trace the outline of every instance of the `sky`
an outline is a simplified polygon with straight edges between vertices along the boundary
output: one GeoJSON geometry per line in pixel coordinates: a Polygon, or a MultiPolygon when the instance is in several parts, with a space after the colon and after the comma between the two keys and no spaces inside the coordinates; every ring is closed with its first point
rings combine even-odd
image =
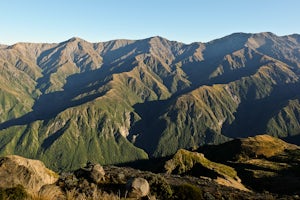
{"type": "Polygon", "coordinates": [[[207,42],[227,35],[236,32],[256,33],[261,32],[272,32],[277,35],[286,35],[296,33],[300,33],[300,0],[0,0],[0,43],[9,45],[19,42],[40,42],[55,43],[64,41],[74,37],[79,37],[90,42],[100,42],[118,39],[142,39],[154,36],[161,36],[170,40],[174,40],[186,43],[197,42],[207,42]]]}

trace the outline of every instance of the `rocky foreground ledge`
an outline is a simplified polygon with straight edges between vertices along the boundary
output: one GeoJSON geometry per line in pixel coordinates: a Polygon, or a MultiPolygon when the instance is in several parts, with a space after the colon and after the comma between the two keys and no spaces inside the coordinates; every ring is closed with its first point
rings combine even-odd
{"type": "Polygon", "coordinates": [[[75,171],[58,174],[47,168],[41,161],[29,159],[14,155],[5,156],[0,158],[0,200],[5,199],[59,200],[80,199],[102,199],[106,200],[115,199],[169,199],[173,200],[194,199],[269,199],[299,199],[299,164],[300,156],[299,147],[268,136],[257,136],[252,138],[235,140],[218,146],[210,146],[194,151],[180,150],[173,156],[165,159],[161,159],[158,163],[147,161],[144,170],[129,167],[105,166],[94,163],[88,163],[83,167],[75,171]],[[147,171],[151,169],[157,173],[147,171]],[[151,167],[156,166],[155,170],[151,167]]]}
{"type": "MultiPolygon", "coordinates": [[[[75,172],[65,173],[59,175],[48,169],[39,161],[27,159],[17,156],[7,156],[0,159],[0,168],[1,188],[0,199],[31,199],[46,200],[55,199],[59,200],[70,199],[113,199],[190,199],[276,199],[280,196],[269,193],[255,193],[251,191],[244,191],[231,187],[227,187],[220,184],[207,177],[198,178],[190,176],[183,176],[167,174],[157,174],[146,171],[142,171],[131,168],[111,166],[107,166],[103,168],[98,165],[90,165],[91,170],[81,169],[75,172]]],[[[284,199],[292,199],[296,196],[285,196],[284,199]]]]}
{"type": "Polygon", "coordinates": [[[1,194],[0,199],[82,199],[196,199],[235,199],[252,198],[259,199],[272,198],[272,194],[255,194],[249,190],[247,192],[230,187],[222,186],[209,178],[199,177],[173,175],[168,173],[162,174],[156,174],[151,172],[138,170],[127,167],[105,166],[104,169],[101,165],[88,163],[86,167],[77,170],[73,172],[58,174],[46,168],[41,161],[29,159],[14,155],[0,158],[0,176],[1,180],[0,184],[1,190],[1,194]]]}

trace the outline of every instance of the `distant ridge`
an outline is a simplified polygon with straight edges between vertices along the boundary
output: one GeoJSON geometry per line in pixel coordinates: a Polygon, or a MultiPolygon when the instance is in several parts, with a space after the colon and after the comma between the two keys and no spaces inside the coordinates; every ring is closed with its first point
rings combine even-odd
{"type": "MultiPolygon", "coordinates": [[[[294,33],[287,35],[279,36],[271,32],[263,32],[252,34],[254,33],[237,32],[218,38],[205,42],[201,41],[201,37],[199,40],[200,41],[193,41],[189,43],[177,41],[175,40],[170,40],[167,38],[159,35],[153,36],[147,38],[137,39],[125,39],[127,38],[119,39],[113,39],[105,41],[99,42],[96,41],[92,42],[91,42],[87,39],[76,36],[61,42],[42,42],[44,44],[56,44],[61,43],[68,42],[73,40],[84,41],[95,44],[100,43],[107,43],[117,41],[136,41],[149,40],[153,38],[158,38],[172,42],[180,43],[188,45],[192,45],[194,43],[210,43],[216,40],[225,39],[223,38],[235,36],[241,35],[239,36],[246,35],[250,36],[253,35],[260,35],[258,34],[265,35],[272,35],[278,37],[290,37],[295,38],[300,37],[300,34],[298,33],[294,33]]],[[[9,44],[0,44],[0,46],[12,46],[19,43],[28,44],[41,44],[41,42],[36,42],[32,41],[33,42],[28,41],[28,42],[21,41],[16,43],[8,45],[9,44]]]]}
{"type": "Polygon", "coordinates": [[[10,46],[0,45],[0,155],[15,154],[42,160],[49,168],[61,171],[79,168],[89,160],[103,164],[113,164],[130,162],[138,160],[171,155],[181,148],[196,149],[205,144],[219,144],[235,138],[253,136],[264,133],[296,143],[300,132],[299,74],[300,70],[300,35],[278,36],[272,33],[265,32],[256,34],[246,33],[235,33],[206,43],[196,42],[189,44],[173,41],[157,36],[139,40],[114,40],[106,42],[92,43],[76,37],[59,43],[18,43],[10,46]]]}

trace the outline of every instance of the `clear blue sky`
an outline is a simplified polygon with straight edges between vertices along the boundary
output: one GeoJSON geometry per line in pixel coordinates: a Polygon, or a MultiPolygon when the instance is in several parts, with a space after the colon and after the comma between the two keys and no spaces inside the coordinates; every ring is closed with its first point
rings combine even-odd
{"type": "Polygon", "coordinates": [[[79,37],[91,42],[95,42],[106,41],[116,39],[140,39],[158,35],[171,40],[175,40],[187,43],[198,41],[204,42],[224,36],[234,32],[246,32],[250,33],[270,31],[278,35],[283,35],[295,33],[300,33],[300,0],[0,0],[0,44],[12,44],[18,42],[60,42],[68,39],[74,36],[79,37]]]}

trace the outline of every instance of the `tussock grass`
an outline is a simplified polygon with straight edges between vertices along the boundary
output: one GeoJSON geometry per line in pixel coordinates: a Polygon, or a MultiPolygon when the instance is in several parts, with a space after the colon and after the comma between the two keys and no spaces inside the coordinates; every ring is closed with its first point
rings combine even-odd
{"type": "Polygon", "coordinates": [[[52,200],[56,199],[61,200],[119,200],[123,199],[119,196],[121,195],[111,194],[107,193],[100,190],[94,190],[93,193],[88,195],[89,194],[82,193],[79,191],[75,189],[71,189],[73,190],[69,190],[64,193],[63,196],[55,191],[49,191],[48,193],[38,194],[32,194],[28,196],[25,200],[52,200]]]}
{"type": "Polygon", "coordinates": [[[193,170],[194,167],[199,165],[210,170],[215,172],[220,175],[227,176],[234,178],[237,177],[237,172],[231,167],[227,166],[223,164],[213,162],[205,158],[203,154],[194,152],[190,152],[186,150],[180,149],[175,155],[172,159],[166,162],[165,167],[168,173],[172,173],[176,170],[178,174],[181,174],[188,173],[193,170]]]}

